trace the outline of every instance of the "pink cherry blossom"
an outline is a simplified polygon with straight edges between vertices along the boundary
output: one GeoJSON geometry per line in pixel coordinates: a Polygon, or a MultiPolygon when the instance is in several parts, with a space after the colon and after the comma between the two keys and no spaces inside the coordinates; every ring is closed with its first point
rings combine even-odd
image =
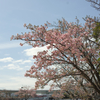
{"type": "MultiPolygon", "coordinates": [[[[86,20],[85,26],[77,25],[74,23],[68,23],[66,20],[62,19],[64,20],[58,22],[58,29],[55,29],[57,28],[50,30],[46,28],[52,24],[47,23],[43,26],[38,26],[26,25],[25,23],[25,27],[31,30],[31,32],[21,35],[17,34],[16,36],[12,36],[11,39],[20,40],[24,40],[25,42],[33,47],[40,47],[47,46],[47,50],[40,52],[39,51],[37,55],[33,55],[33,59],[35,59],[34,65],[26,72],[25,76],[33,78],[37,78],[37,82],[35,84],[35,89],[38,89],[39,87],[43,87],[48,84],[48,83],[53,82],[50,88],[50,92],[53,89],[58,88],[61,90],[57,92],[55,96],[62,97],[63,97],[65,93],[71,97],[71,98],[75,98],[77,96],[83,99],[84,98],[88,96],[92,96],[92,92],[90,87],[92,87],[92,90],[98,92],[96,93],[100,94],[100,73],[99,75],[100,70],[99,65],[100,63],[96,60],[100,57],[98,53],[100,52],[100,46],[99,41],[93,41],[93,37],[92,35],[95,24],[94,20],[90,19],[86,20]]],[[[21,47],[24,44],[20,43],[21,47]]]]}

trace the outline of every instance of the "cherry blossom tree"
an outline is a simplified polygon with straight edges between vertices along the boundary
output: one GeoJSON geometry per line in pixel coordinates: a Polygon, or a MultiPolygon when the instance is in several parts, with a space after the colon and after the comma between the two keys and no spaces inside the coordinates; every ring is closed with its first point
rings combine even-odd
{"type": "Polygon", "coordinates": [[[25,87],[21,87],[18,92],[14,93],[18,95],[18,97],[23,98],[26,100],[31,97],[34,97],[32,98],[36,97],[36,91],[33,89],[31,89],[27,86],[23,86],[25,87]]]}
{"type": "Polygon", "coordinates": [[[87,0],[85,1],[91,2],[91,6],[98,10],[100,10],[100,0],[87,0]]]}
{"type": "Polygon", "coordinates": [[[92,7],[99,11],[100,11],[100,0],[87,0],[85,1],[90,2],[92,7]]]}
{"type": "Polygon", "coordinates": [[[37,80],[35,84],[35,89],[39,89],[37,88],[42,87],[50,83],[50,90],[54,89],[58,87],[60,88],[60,92],[59,93],[57,92],[55,96],[60,97],[58,96],[63,97],[64,93],[65,93],[71,97],[69,98],[83,98],[92,97],[93,99],[93,93],[98,93],[96,94],[100,95],[100,62],[98,61],[100,49],[100,45],[99,41],[95,41],[95,39],[93,36],[93,29],[94,29],[96,25],[94,19],[91,18],[87,18],[86,21],[85,25],[83,26],[78,23],[69,23],[64,19],[58,21],[58,25],[53,25],[53,26],[51,30],[49,27],[52,26],[48,21],[45,25],[37,26],[29,24],[29,25],[24,24],[24,28],[25,27],[31,31],[29,33],[21,34],[22,35],[17,34],[16,36],[12,36],[11,39],[16,40],[22,40],[26,42],[19,44],[22,46],[26,43],[32,46],[33,48],[38,47],[42,47],[46,46],[47,48],[48,49],[41,52],[38,52],[37,55],[33,55],[33,59],[35,59],[34,65],[27,71],[26,72],[25,77],[37,78],[37,80]],[[49,82],[51,81],[52,83],[49,82]]]}

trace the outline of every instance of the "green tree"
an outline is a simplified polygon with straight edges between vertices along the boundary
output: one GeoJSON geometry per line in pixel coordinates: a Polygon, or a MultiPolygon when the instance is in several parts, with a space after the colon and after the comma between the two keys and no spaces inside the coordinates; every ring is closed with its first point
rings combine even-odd
{"type": "Polygon", "coordinates": [[[98,40],[99,42],[100,36],[100,22],[95,22],[96,27],[93,29],[93,36],[97,42],[98,40]]]}

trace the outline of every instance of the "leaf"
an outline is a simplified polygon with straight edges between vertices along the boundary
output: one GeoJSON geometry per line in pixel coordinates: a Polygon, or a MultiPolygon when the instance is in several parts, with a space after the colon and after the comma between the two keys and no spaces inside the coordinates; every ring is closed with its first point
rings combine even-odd
{"type": "Polygon", "coordinates": [[[97,61],[100,62],[100,58],[99,57],[97,61]]]}
{"type": "Polygon", "coordinates": [[[99,35],[100,37],[100,22],[96,22],[96,26],[93,30],[93,36],[96,40],[97,42],[98,40],[99,35]]]}

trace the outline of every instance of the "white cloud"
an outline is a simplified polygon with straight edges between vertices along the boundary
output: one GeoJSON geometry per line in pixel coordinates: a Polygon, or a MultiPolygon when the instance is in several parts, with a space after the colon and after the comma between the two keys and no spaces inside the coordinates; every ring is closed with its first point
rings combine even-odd
{"type": "Polygon", "coordinates": [[[4,54],[5,56],[9,56],[11,54],[4,54]]]}
{"type": "Polygon", "coordinates": [[[15,70],[20,71],[18,70],[23,70],[24,67],[25,69],[25,67],[30,65],[31,66],[33,60],[32,59],[30,60],[31,59],[27,60],[22,59],[16,60],[14,60],[14,59],[10,57],[8,57],[0,59],[0,62],[2,62],[2,67],[0,67],[0,70],[2,70],[6,68],[6,69],[15,70]],[[5,63],[6,62],[8,63],[5,63]],[[6,64],[6,65],[5,66],[5,64],[6,64]],[[23,65],[24,64],[26,65],[23,65]]]}
{"type": "Polygon", "coordinates": [[[20,63],[24,61],[21,59],[20,60],[16,60],[12,62],[14,63],[20,63]]]}
{"type": "Polygon", "coordinates": [[[29,63],[33,62],[30,60],[25,60],[20,63],[22,64],[29,63]]]}
{"type": "Polygon", "coordinates": [[[9,62],[13,61],[13,58],[9,57],[4,58],[0,59],[0,62],[9,62]]]}
{"type": "Polygon", "coordinates": [[[38,54],[36,53],[44,50],[47,50],[47,47],[45,46],[43,47],[39,47],[28,49],[24,50],[24,51],[27,56],[31,56],[36,55],[38,54]]]}
{"type": "Polygon", "coordinates": [[[32,58],[31,60],[25,60],[21,59],[19,60],[15,60],[11,63],[15,63],[14,64],[16,63],[19,64],[31,63],[32,62],[32,58]]]}
{"type": "Polygon", "coordinates": [[[3,67],[6,68],[16,70],[20,70],[24,69],[20,67],[20,66],[12,64],[9,64],[6,66],[3,67]]]}
{"type": "Polygon", "coordinates": [[[0,44],[0,49],[5,49],[9,48],[20,47],[19,42],[11,42],[7,43],[4,43],[0,44]]]}
{"type": "Polygon", "coordinates": [[[7,80],[2,80],[0,83],[0,88],[4,89],[13,90],[17,90],[21,88],[23,86],[29,86],[34,87],[35,85],[35,83],[36,79],[32,79],[27,77],[15,77],[9,76],[5,76],[4,79],[6,79],[6,78],[10,80],[5,81],[7,80]]]}
{"type": "MultiPolygon", "coordinates": [[[[22,87],[26,86],[30,86],[30,87],[34,88],[35,86],[36,79],[35,78],[23,77],[25,76],[21,77],[16,77],[8,76],[4,76],[0,83],[0,87],[1,89],[14,90],[18,90],[22,87]],[[7,78],[9,80],[4,80],[7,78]]],[[[45,90],[49,90],[49,86],[47,86],[43,89],[45,90]]]]}
{"type": "Polygon", "coordinates": [[[30,66],[25,66],[25,68],[30,68],[30,66]]]}
{"type": "Polygon", "coordinates": [[[3,70],[4,68],[5,67],[0,67],[0,70],[3,70]]]}

